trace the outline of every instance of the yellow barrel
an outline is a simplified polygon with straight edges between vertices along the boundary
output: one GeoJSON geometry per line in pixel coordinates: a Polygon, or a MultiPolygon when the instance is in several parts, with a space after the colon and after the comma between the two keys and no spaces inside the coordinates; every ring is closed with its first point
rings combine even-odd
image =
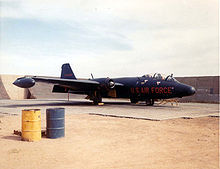
{"type": "Polygon", "coordinates": [[[40,109],[24,109],[26,110],[22,110],[22,140],[27,141],[37,141],[41,140],[41,113],[40,109]]]}

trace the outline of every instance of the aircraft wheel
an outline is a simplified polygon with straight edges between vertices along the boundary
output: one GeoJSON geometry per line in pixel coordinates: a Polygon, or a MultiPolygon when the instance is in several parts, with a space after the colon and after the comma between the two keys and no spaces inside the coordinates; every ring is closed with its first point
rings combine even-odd
{"type": "Polygon", "coordinates": [[[131,103],[137,103],[139,101],[137,99],[131,98],[130,99],[131,103]]]}
{"type": "Polygon", "coordinates": [[[98,91],[93,91],[95,92],[90,95],[90,100],[92,100],[94,105],[99,105],[97,104],[102,103],[102,97],[100,92],[98,91]]]}
{"type": "Polygon", "coordinates": [[[149,105],[153,106],[154,104],[154,99],[151,99],[151,104],[149,105]]]}
{"type": "Polygon", "coordinates": [[[146,101],[146,105],[149,106],[153,106],[154,104],[154,99],[147,99],[146,101]]]}
{"type": "Polygon", "coordinates": [[[102,98],[100,97],[98,98],[94,98],[93,101],[94,105],[99,105],[97,104],[102,103],[102,98]]]}

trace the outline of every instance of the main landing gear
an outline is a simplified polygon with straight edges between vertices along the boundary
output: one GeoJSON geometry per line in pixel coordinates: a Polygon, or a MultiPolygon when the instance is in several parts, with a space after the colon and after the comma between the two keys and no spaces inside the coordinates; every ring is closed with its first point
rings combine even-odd
{"type": "Polygon", "coordinates": [[[138,103],[138,100],[134,98],[130,98],[131,103],[135,103],[134,104],[138,103]]]}
{"type": "Polygon", "coordinates": [[[92,100],[94,105],[99,105],[97,104],[102,103],[102,98],[100,92],[96,91],[93,91],[95,92],[90,95],[90,100],[92,100]]]}

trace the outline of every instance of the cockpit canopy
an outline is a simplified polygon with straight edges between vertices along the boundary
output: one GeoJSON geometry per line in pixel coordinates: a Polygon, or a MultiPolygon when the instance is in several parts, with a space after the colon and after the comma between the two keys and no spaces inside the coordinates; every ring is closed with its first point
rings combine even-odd
{"type": "Polygon", "coordinates": [[[177,81],[173,76],[173,74],[167,76],[159,73],[155,73],[153,76],[150,74],[143,75],[142,77],[149,78],[153,78],[159,80],[172,81],[176,81],[177,83],[177,81]]]}
{"type": "Polygon", "coordinates": [[[173,81],[178,82],[173,76],[173,74],[169,75],[168,75],[165,80],[168,81],[173,81]]]}

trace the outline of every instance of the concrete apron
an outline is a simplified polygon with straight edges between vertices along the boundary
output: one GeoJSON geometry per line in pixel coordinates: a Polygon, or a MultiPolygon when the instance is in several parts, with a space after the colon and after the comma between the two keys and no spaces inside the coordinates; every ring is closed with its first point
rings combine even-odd
{"type": "Polygon", "coordinates": [[[47,108],[53,108],[60,107],[65,108],[66,114],[85,114],[106,116],[124,118],[129,118],[147,120],[163,120],[179,118],[192,118],[210,116],[215,117],[219,117],[219,109],[218,104],[196,103],[181,103],[177,106],[173,106],[169,103],[162,105],[155,104],[155,106],[145,106],[144,104],[132,105],[127,101],[114,101],[104,100],[104,105],[98,106],[93,105],[91,102],[83,100],[75,99],[70,101],[62,100],[39,100],[1,100],[0,105],[0,115],[21,115],[21,111],[24,109],[31,109],[36,108],[41,109],[41,113],[45,113],[47,108]]]}

